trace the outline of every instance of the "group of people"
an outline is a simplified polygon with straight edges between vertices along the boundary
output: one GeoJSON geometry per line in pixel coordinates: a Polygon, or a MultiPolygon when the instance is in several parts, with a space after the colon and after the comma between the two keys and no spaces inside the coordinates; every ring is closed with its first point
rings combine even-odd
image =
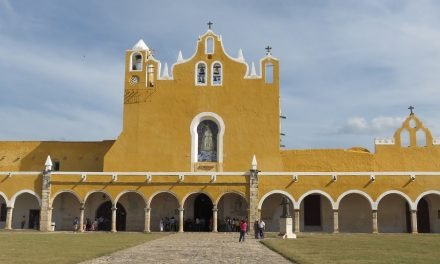
{"type": "Polygon", "coordinates": [[[166,217],[161,219],[159,224],[160,232],[167,231],[176,232],[177,230],[177,221],[174,217],[174,216],[170,218],[166,217]]]}
{"type": "Polygon", "coordinates": [[[241,222],[239,218],[230,218],[228,215],[225,219],[226,230],[224,231],[229,232],[240,232],[240,226],[241,222]]]}
{"type": "MultiPolygon", "coordinates": [[[[264,239],[265,223],[261,218],[260,220],[256,220],[254,224],[255,239],[264,239]]],[[[240,233],[239,242],[244,242],[245,240],[246,233],[248,232],[247,219],[244,219],[239,222],[239,229],[240,233]]]]}
{"type": "MultiPolygon", "coordinates": [[[[104,218],[102,217],[98,218],[95,218],[92,222],[90,218],[85,219],[87,220],[86,221],[83,226],[83,230],[86,231],[97,231],[99,228],[99,223],[100,223],[104,222],[104,218]]],[[[73,230],[74,232],[78,232],[80,227],[80,222],[77,216],[74,220],[73,223],[73,230]]]]}

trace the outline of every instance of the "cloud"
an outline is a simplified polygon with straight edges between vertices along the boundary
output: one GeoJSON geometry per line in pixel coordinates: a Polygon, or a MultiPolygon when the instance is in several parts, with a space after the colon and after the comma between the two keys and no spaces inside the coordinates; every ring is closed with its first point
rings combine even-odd
{"type": "Polygon", "coordinates": [[[355,117],[349,118],[346,122],[342,127],[338,129],[338,132],[342,134],[376,134],[389,133],[395,130],[401,126],[405,118],[401,117],[390,117],[380,116],[371,119],[370,121],[363,117],[355,117]]]}

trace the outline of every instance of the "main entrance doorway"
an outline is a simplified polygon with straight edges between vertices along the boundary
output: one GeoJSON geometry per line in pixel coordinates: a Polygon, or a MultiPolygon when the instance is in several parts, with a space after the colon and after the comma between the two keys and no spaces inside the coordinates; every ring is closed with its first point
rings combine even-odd
{"type": "MultiPolygon", "coordinates": [[[[98,230],[101,231],[110,231],[111,229],[112,217],[112,204],[110,201],[106,201],[99,206],[96,212],[96,217],[98,221],[98,230]]],[[[116,219],[116,230],[119,231],[125,231],[126,227],[126,211],[122,204],[118,203],[117,202],[116,219]]]]}
{"type": "Polygon", "coordinates": [[[210,198],[206,195],[202,193],[190,195],[185,202],[185,216],[184,231],[197,232],[207,232],[212,230],[212,214],[213,204],[210,198]]]}

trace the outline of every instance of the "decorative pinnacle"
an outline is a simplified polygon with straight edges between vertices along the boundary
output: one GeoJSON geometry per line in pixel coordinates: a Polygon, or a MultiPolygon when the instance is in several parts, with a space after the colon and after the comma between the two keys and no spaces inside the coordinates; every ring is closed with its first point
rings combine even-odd
{"type": "Polygon", "coordinates": [[[252,170],[257,170],[257,162],[255,154],[253,156],[251,166],[252,164],[252,170]]]}
{"type": "Polygon", "coordinates": [[[211,30],[212,28],[213,23],[210,21],[206,24],[208,25],[208,29],[211,30]]]}
{"type": "Polygon", "coordinates": [[[52,168],[52,159],[51,161],[50,155],[48,155],[45,163],[45,171],[50,171],[52,168]]]}
{"type": "Polygon", "coordinates": [[[414,114],[413,110],[416,108],[411,105],[407,108],[410,110],[410,115],[414,115],[414,114]]]}
{"type": "Polygon", "coordinates": [[[268,45],[265,49],[266,49],[266,55],[270,55],[271,53],[271,49],[273,48],[268,45]]]}

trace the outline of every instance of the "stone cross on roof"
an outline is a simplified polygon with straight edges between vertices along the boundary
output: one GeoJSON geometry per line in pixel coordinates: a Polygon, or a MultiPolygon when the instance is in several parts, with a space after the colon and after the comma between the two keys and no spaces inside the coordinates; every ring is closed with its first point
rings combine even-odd
{"type": "Polygon", "coordinates": [[[272,47],[270,47],[269,45],[265,48],[267,52],[266,53],[268,56],[271,52],[272,47]]]}
{"type": "Polygon", "coordinates": [[[414,108],[411,104],[408,108],[410,111],[410,115],[414,115],[413,111],[415,108],[415,106],[414,108]]]}
{"type": "Polygon", "coordinates": [[[211,30],[213,24],[210,20],[207,24],[208,25],[208,29],[211,30]]]}

